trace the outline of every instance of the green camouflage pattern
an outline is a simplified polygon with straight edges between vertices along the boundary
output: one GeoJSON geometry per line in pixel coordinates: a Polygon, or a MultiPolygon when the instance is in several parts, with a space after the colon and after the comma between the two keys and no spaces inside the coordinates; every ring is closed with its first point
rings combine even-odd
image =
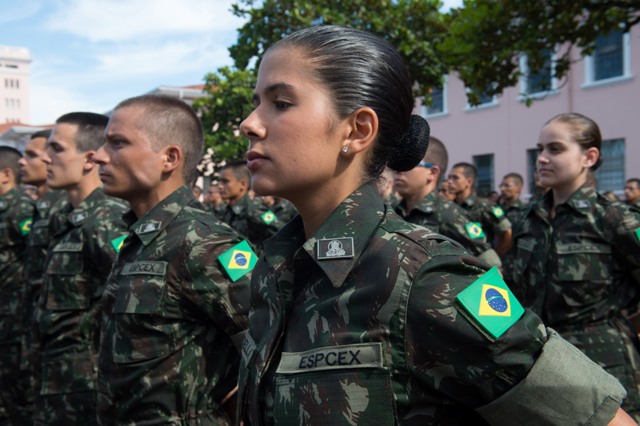
{"type": "Polygon", "coordinates": [[[459,205],[466,211],[471,221],[480,223],[486,235],[487,241],[494,246],[496,236],[502,235],[506,231],[511,229],[512,225],[506,214],[496,214],[495,209],[497,205],[488,200],[471,195],[459,205]]]}
{"type": "Polygon", "coordinates": [[[242,240],[231,228],[215,219],[193,196],[191,191],[184,185],[138,220],[131,211],[125,217],[130,232],[122,247],[109,279],[102,304],[104,313],[102,321],[98,404],[99,422],[103,425],[225,425],[233,423],[219,404],[237,384],[240,342],[247,326],[249,274],[232,284],[217,257],[242,240]]]}
{"type": "MultiPolygon", "coordinates": [[[[250,328],[243,344],[240,372],[238,413],[245,425],[394,425],[486,425],[475,410],[503,395],[526,377],[547,340],[546,330],[538,317],[528,311],[495,342],[488,338],[455,301],[457,295],[487,271],[488,267],[443,237],[424,228],[404,221],[383,203],[374,185],[366,184],[337,207],[309,240],[305,240],[302,219],[298,216],[275,236],[265,242],[265,256],[254,269],[251,286],[250,328]]],[[[549,389],[548,398],[539,404],[562,404],[561,411],[571,410],[561,389],[549,389]]],[[[593,413],[577,413],[585,422],[593,413]]],[[[550,371],[564,376],[566,371],[550,371]]]]}
{"type": "MultiPolygon", "coordinates": [[[[25,411],[28,404],[23,395],[28,383],[19,371],[20,362],[21,342],[25,330],[22,325],[21,318],[22,307],[20,303],[20,295],[24,286],[24,272],[27,251],[26,242],[28,234],[24,232],[26,225],[32,221],[35,208],[31,198],[15,189],[12,189],[0,197],[0,380],[0,395],[3,411],[11,420],[12,424],[21,424],[26,420],[25,411]]],[[[0,415],[1,420],[5,415],[0,415]]]]}
{"type": "Polygon", "coordinates": [[[261,215],[270,210],[261,202],[257,200],[251,200],[246,194],[233,206],[227,205],[222,216],[219,218],[246,239],[260,252],[263,241],[276,233],[284,224],[278,217],[269,223],[265,223],[261,215]]]}
{"type": "MultiPolygon", "coordinates": [[[[514,227],[518,223],[522,220],[524,214],[528,207],[528,204],[524,203],[520,198],[511,203],[501,202],[499,204],[504,211],[506,216],[514,227]]],[[[515,257],[515,251],[512,246],[508,251],[504,253],[500,256],[503,267],[503,275],[506,282],[511,286],[513,286],[513,279],[511,275],[514,267],[515,257]]]]}
{"type": "Polygon", "coordinates": [[[298,213],[296,209],[291,202],[285,199],[278,199],[270,208],[273,213],[274,213],[279,220],[282,227],[288,222],[295,217],[298,213]]]}
{"type": "Polygon", "coordinates": [[[552,193],[548,193],[537,203],[531,206],[514,231],[513,248],[515,255],[512,290],[525,307],[529,307],[539,314],[548,326],[554,328],[566,339],[620,380],[629,394],[623,407],[640,419],[640,359],[636,338],[624,322],[621,312],[638,293],[640,286],[640,242],[634,232],[640,228],[640,216],[621,203],[609,200],[588,186],[583,186],[564,203],[556,207],[555,219],[550,216],[552,193]]]}
{"type": "MultiPolygon", "coordinates": [[[[434,191],[425,196],[410,212],[407,212],[406,202],[403,200],[396,206],[395,211],[408,222],[426,227],[433,232],[441,234],[450,238],[462,245],[468,252],[475,256],[480,256],[489,251],[493,252],[493,258],[498,260],[497,255],[484,236],[471,238],[466,229],[466,225],[471,222],[466,213],[463,209],[453,202],[442,200],[434,191]]],[[[492,266],[501,266],[500,262],[494,262],[492,266]]]]}
{"type": "Polygon", "coordinates": [[[110,269],[117,254],[110,242],[126,233],[126,226],[121,217],[127,207],[121,201],[105,195],[101,189],[97,189],[75,208],[69,204],[59,211],[51,220],[54,231],[45,263],[45,273],[43,286],[38,305],[38,330],[41,365],[39,378],[40,392],[36,400],[36,424],[95,424],[96,412],[95,402],[96,396],[97,361],[99,334],[99,305],[110,269]]]}

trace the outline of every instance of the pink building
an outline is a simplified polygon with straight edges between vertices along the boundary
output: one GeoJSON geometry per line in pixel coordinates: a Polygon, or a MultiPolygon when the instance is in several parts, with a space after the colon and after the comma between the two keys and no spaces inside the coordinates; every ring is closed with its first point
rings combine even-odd
{"type": "MultiPolygon", "coordinates": [[[[464,84],[454,75],[448,76],[441,90],[437,90],[432,105],[419,107],[417,111],[429,121],[433,135],[445,142],[449,152],[449,168],[457,162],[465,161],[477,165],[479,194],[497,190],[502,177],[509,172],[519,172],[524,178],[523,198],[530,194],[535,157],[535,149],[539,132],[544,123],[554,115],[565,112],[579,112],[595,120],[600,127],[603,139],[603,164],[596,174],[599,191],[613,190],[621,194],[626,178],[640,177],[640,82],[636,76],[640,73],[640,26],[635,26],[629,34],[616,33],[599,39],[597,49],[591,57],[581,58],[577,49],[572,52],[575,62],[564,80],[556,81],[548,72],[522,78],[519,86],[507,89],[498,97],[485,99],[485,103],[475,107],[468,106],[464,84]],[[528,93],[537,100],[528,108],[523,101],[522,93],[528,93]]],[[[521,58],[521,70],[526,75],[526,58],[521,58]]],[[[549,62],[553,64],[553,54],[549,62]]]]}
{"type": "Polygon", "coordinates": [[[0,123],[29,123],[29,65],[31,61],[29,50],[27,48],[7,46],[0,46],[0,123]]]}

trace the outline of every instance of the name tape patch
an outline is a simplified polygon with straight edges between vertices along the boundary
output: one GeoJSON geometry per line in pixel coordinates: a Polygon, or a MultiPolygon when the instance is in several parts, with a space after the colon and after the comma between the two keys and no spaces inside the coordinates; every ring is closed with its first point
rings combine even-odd
{"type": "Polygon", "coordinates": [[[165,261],[139,261],[137,262],[126,263],[121,271],[121,275],[153,275],[164,276],[166,273],[168,263],[165,261]]]}
{"type": "Polygon", "coordinates": [[[81,242],[77,243],[71,242],[63,242],[56,245],[53,250],[55,252],[80,252],[82,251],[83,243],[81,242]]]}
{"type": "Polygon", "coordinates": [[[320,348],[303,352],[283,352],[280,363],[277,369],[277,373],[284,374],[294,374],[327,370],[357,368],[378,368],[383,367],[383,352],[381,343],[376,342],[369,343],[320,348]]]}

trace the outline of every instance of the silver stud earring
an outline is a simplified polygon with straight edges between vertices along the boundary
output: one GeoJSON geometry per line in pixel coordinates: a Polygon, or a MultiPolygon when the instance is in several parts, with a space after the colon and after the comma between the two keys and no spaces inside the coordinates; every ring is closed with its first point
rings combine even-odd
{"type": "Polygon", "coordinates": [[[344,153],[348,153],[349,149],[348,146],[344,146],[342,149],[343,154],[344,153]]]}

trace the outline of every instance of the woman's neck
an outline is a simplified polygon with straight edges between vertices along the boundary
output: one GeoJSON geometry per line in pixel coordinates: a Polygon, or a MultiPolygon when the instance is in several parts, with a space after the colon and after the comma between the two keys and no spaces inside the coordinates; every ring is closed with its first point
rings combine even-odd
{"type": "Polygon", "coordinates": [[[587,178],[587,174],[583,173],[575,179],[569,183],[559,186],[551,188],[553,194],[552,211],[553,212],[552,216],[555,216],[556,207],[560,205],[565,203],[574,193],[586,183],[587,178]]]}

